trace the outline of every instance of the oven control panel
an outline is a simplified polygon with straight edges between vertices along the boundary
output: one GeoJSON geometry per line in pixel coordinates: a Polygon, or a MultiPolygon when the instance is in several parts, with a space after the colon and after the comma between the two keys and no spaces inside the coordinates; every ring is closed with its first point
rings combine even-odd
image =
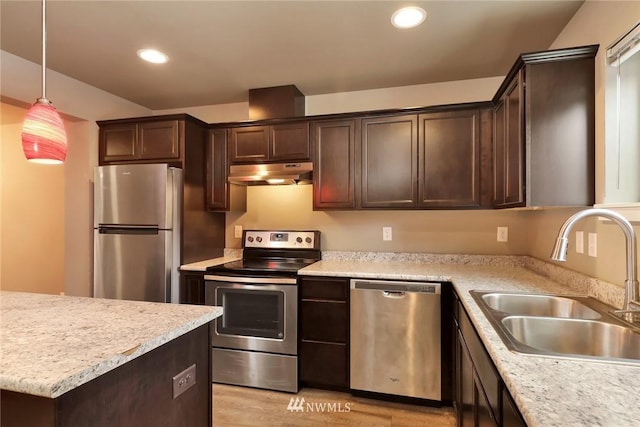
{"type": "Polygon", "coordinates": [[[254,230],[246,230],[244,233],[244,248],[271,248],[294,249],[317,249],[319,244],[319,231],[276,231],[254,230]]]}

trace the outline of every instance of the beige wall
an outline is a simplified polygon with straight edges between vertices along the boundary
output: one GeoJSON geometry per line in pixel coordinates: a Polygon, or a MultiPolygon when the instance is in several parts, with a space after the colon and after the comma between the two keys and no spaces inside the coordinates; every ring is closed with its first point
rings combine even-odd
{"type": "Polygon", "coordinates": [[[0,107],[1,113],[0,175],[1,199],[1,263],[0,289],[8,290],[56,294],[64,291],[65,238],[64,219],[65,191],[64,187],[65,165],[48,166],[29,163],[23,155],[20,135],[25,109],[2,103],[0,107]]]}
{"type": "MultiPolygon", "coordinates": [[[[486,78],[398,87],[309,96],[305,96],[305,112],[307,116],[388,109],[405,108],[459,103],[488,101],[492,98],[504,77],[491,77],[486,78]]],[[[176,109],[154,110],[155,115],[182,113],[187,113],[208,123],[219,123],[249,120],[249,107],[248,102],[192,107],[176,109]]]]}
{"type": "Polygon", "coordinates": [[[98,127],[94,122],[82,121],[67,124],[66,129],[70,141],[65,166],[65,179],[64,186],[66,195],[65,206],[66,213],[64,218],[65,232],[65,293],[69,295],[84,296],[92,296],[93,282],[92,270],[93,260],[93,167],[97,165],[98,127]]]}
{"type": "MultiPolygon", "coordinates": [[[[605,118],[604,110],[605,54],[606,48],[618,37],[628,30],[640,20],[640,1],[587,1],[580,9],[550,47],[555,48],[592,44],[600,44],[596,62],[596,196],[598,202],[602,202],[604,195],[604,170],[605,118]]],[[[589,219],[577,224],[575,230],[585,230],[585,236],[589,232],[596,232],[598,240],[598,258],[592,258],[585,254],[575,254],[575,232],[571,233],[570,248],[567,261],[563,266],[622,286],[625,278],[625,244],[622,232],[612,223],[606,223],[593,219],[589,219]]],[[[532,212],[527,220],[530,230],[528,253],[537,258],[548,260],[548,255],[556,236],[556,232],[566,218],[576,211],[575,209],[560,209],[555,210],[532,212]]],[[[636,223],[636,232],[640,231],[636,223]]]]}
{"type": "Polygon", "coordinates": [[[30,105],[41,93],[41,66],[0,50],[0,106],[2,114],[2,143],[0,161],[2,181],[0,185],[0,273],[2,288],[13,289],[20,287],[32,291],[86,296],[92,294],[92,180],[93,168],[97,163],[98,130],[95,120],[151,115],[151,110],[51,70],[47,70],[47,94],[59,111],[65,114],[65,125],[68,135],[68,156],[65,165],[53,169],[46,166],[28,164],[20,152],[20,128],[26,109],[16,109],[15,105],[30,105]],[[24,185],[24,196],[12,190],[17,184],[24,185]],[[37,228],[27,228],[26,224],[34,220],[37,228]],[[18,281],[19,270],[24,270],[24,277],[18,281]],[[19,232],[26,229],[24,237],[19,237],[19,232]]]}
{"type": "Polygon", "coordinates": [[[240,225],[247,229],[305,229],[320,230],[322,234],[322,250],[368,251],[377,252],[417,252],[485,254],[526,254],[526,228],[522,226],[522,212],[485,210],[477,211],[344,211],[331,212],[312,210],[312,185],[294,186],[254,186],[248,188],[246,213],[227,213],[226,247],[240,248],[242,240],[234,238],[234,225],[240,225]],[[496,243],[496,226],[509,226],[509,243],[496,243]],[[382,241],[382,226],[392,226],[393,241],[382,241]]]}

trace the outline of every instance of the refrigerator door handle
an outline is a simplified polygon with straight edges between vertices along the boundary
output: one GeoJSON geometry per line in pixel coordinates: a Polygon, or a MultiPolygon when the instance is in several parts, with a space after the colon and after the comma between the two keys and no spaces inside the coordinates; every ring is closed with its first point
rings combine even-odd
{"type": "Polygon", "coordinates": [[[157,235],[160,229],[156,226],[130,226],[116,225],[110,226],[100,225],[98,228],[98,234],[124,234],[147,235],[157,235]]]}

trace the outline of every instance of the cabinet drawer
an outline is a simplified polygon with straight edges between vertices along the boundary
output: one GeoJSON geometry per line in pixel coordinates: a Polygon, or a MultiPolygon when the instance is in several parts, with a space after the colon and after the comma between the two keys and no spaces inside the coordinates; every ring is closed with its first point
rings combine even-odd
{"type": "Polygon", "coordinates": [[[323,341],[337,343],[346,343],[348,334],[348,308],[346,302],[316,301],[306,301],[302,300],[300,308],[301,326],[301,336],[302,340],[323,341]]]}
{"type": "Polygon", "coordinates": [[[300,345],[301,370],[300,377],[301,381],[318,385],[337,387],[349,387],[348,360],[348,349],[346,344],[310,342],[302,341],[300,345]]]}
{"type": "Polygon", "coordinates": [[[500,377],[494,368],[493,363],[485,349],[463,307],[460,305],[458,313],[459,319],[459,326],[470,354],[477,373],[485,393],[486,397],[496,419],[500,416],[500,377]]]}
{"type": "Polygon", "coordinates": [[[302,299],[315,299],[330,300],[347,301],[348,291],[348,280],[336,278],[328,278],[316,279],[302,278],[300,285],[300,294],[302,299]]]}

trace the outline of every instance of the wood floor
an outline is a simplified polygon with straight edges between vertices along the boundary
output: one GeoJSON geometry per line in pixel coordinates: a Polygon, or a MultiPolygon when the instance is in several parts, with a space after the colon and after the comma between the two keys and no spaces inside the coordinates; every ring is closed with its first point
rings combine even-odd
{"type": "Polygon", "coordinates": [[[356,397],[349,394],[313,389],[303,389],[297,395],[292,394],[217,384],[213,384],[213,423],[215,427],[239,426],[264,427],[333,426],[402,427],[455,427],[455,417],[451,408],[435,408],[387,402],[356,397]],[[287,410],[293,399],[305,399],[300,411],[287,410]]]}

